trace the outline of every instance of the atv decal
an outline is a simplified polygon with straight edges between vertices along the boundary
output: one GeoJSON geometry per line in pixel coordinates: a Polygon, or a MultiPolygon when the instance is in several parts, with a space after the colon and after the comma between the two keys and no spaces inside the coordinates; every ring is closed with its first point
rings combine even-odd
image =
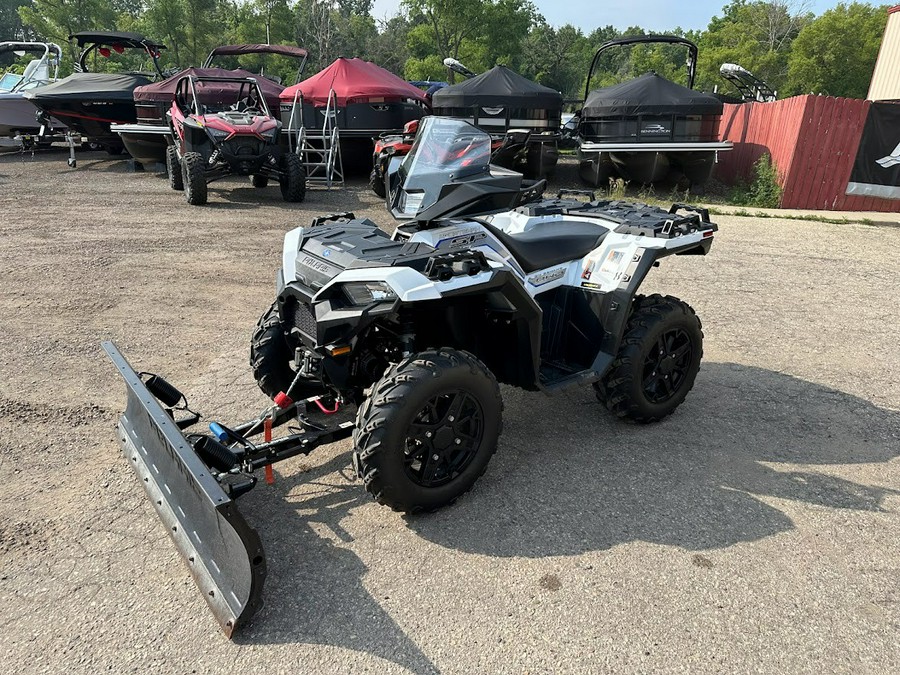
{"type": "Polygon", "coordinates": [[[333,266],[310,255],[304,255],[300,262],[301,265],[313,270],[329,276],[330,277],[334,277],[342,271],[340,268],[333,266]]]}
{"type": "Polygon", "coordinates": [[[567,267],[563,266],[558,268],[537,273],[531,276],[527,279],[530,284],[534,286],[541,286],[561,278],[565,275],[567,267]]]}

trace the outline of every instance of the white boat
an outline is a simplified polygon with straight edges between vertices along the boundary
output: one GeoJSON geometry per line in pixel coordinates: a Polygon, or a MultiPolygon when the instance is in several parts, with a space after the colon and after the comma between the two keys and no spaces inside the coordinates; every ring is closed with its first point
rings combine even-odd
{"type": "MultiPolygon", "coordinates": [[[[37,55],[37,58],[31,59],[21,75],[10,70],[0,76],[0,137],[13,137],[17,135],[33,135],[39,133],[41,125],[36,118],[36,110],[32,103],[24,98],[24,92],[56,81],[62,52],[58,45],[52,43],[11,41],[0,43],[0,54],[11,53],[23,58],[26,54],[37,55]]],[[[57,120],[53,119],[54,128],[58,129],[65,126],[57,120]]]]}

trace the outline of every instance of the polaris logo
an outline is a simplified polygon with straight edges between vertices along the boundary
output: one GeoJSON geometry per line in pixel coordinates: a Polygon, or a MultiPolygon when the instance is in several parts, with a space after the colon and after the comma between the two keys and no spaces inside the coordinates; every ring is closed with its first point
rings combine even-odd
{"type": "Polygon", "coordinates": [[[890,154],[880,159],[876,160],[876,163],[885,169],[891,168],[899,164],[900,164],[900,144],[898,144],[890,154]]]}
{"type": "Polygon", "coordinates": [[[528,278],[529,283],[534,286],[540,286],[562,278],[566,272],[566,267],[561,267],[556,269],[538,273],[528,278]]]}
{"type": "Polygon", "coordinates": [[[301,261],[301,265],[327,275],[334,275],[339,272],[335,267],[306,254],[301,261]]]}

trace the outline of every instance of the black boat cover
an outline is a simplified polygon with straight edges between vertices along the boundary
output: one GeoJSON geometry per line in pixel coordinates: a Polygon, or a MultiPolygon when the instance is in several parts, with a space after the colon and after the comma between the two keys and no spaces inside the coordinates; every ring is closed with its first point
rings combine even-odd
{"type": "Polygon", "coordinates": [[[617,116],[658,115],[721,115],[723,111],[723,103],[712,95],[698,92],[673,82],[654,73],[650,72],[631,80],[615,85],[590,92],[583,106],[582,119],[617,116]]]}
{"type": "Polygon", "coordinates": [[[75,39],[79,47],[83,47],[88,44],[111,45],[121,45],[125,47],[138,48],[142,48],[146,46],[156,50],[165,49],[165,45],[155,43],[151,40],[140,34],[129,32],[84,31],[69,36],[69,40],[75,39]]]}
{"type": "Polygon", "coordinates": [[[433,94],[432,103],[433,108],[470,108],[474,106],[505,106],[516,108],[562,110],[563,100],[561,93],[527,79],[504,66],[500,65],[461,83],[442,88],[433,94]]]}
{"type": "Polygon", "coordinates": [[[133,91],[138,86],[150,84],[152,80],[144,76],[121,73],[117,74],[101,73],[75,73],[62,80],[24,92],[25,97],[31,99],[37,103],[44,101],[48,102],[64,100],[81,100],[87,98],[101,99],[105,101],[116,100],[133,100],[133,91]]]}
{"type": "MultiPolygon", "coordinates": [[[[198,77],[226,77],[255,78],[271,110],[279,110],[279,96],[284,87],[264,77],[254,75],[247,71],[239,69],[209,68],[187,68],[161,82],[140,86],[134,90],[134,102],[172,102],[178,81],[183,77],[190,75],[198,77]]],[[[240,84],[232,82],[200,82],[197,86],[198,97],[203,103],[224,102],[233,103],[240,84]]]]}

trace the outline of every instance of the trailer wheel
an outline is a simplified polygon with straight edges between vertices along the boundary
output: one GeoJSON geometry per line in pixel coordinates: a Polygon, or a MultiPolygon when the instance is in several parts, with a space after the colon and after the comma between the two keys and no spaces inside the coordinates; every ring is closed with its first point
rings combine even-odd
{"type": "Polygon", "coordinates": [[[253,174],[251,177],[251,183],[254,188],[264,188],[268,186],[268,177],[264,175],[258,174],[253,174]]]}
{"type": "Polygon", "coordinates": [[[171,189],[178,191],[184,191],[184,183],[181,169],[177,153],[177,148],[174,146],[168,146],[166,150],[166,165],[169,182],[171,189]]]}
{"type": "Polygon", "coordinates": [[[445,348],[416,354],[388,368],[359,410],[354,433],[354,460],[367,489],[377,502],[398,511],[410,513],[433,510],[452,503],[471,488],[483,473],[496,449],[501,427],[502,400],[496,379],[483,363],[469,353],[445,348]]]}
{"type": "Polygon", "coordinates": [[[302,160],[298,155],[291,153],[287,153],[281,156],[280,167],[281,171],[280,184],[283,199],[288,202],[303,202],[306,192],[306,172],[302,160]]]}
{"type": "Polygon", "coordinates": [[[376,195],[383,199],[386,195],[386,187],[384,177],[380,176],[376,168],[373,168],[370,177],[369,186],[376,195]]]}
{"type": "Polygon", "coordinates": [[[652,295],[636,297],[617,356],[604,378],[593,386],[598,399],[613,413],[628,422],[642,424],[656,422],[671,414],[683,402],[693,385],[701,364],[703,335],[700,319],[688,304],[671,296],[652,295]]]}
{"type": "MultiPolygon", "coordinates": [[[[273,399],[279,392],[287,392],[295,378],[296,372],[293,367],[294,353],[287,340],[286,333],[277,308],[277,304],[273,303],[271,307],[261,316],[251,338],[250,355],[250,365],[255,379],[259,387],[266,396],[273,399]]],[[[325,387],[318,381],[306,380],[301,382],[292,394],[295,400],[326,393],[325,387]]]]}
{"type": "Polygon", "coordinates": [[[207,203],[208,195],[207,182],[203,156],[196,152],[188,152],[183,155],[181,162],[182,178],[185,195],[187,202],[192,205],[203,205],[207,203]]]}

